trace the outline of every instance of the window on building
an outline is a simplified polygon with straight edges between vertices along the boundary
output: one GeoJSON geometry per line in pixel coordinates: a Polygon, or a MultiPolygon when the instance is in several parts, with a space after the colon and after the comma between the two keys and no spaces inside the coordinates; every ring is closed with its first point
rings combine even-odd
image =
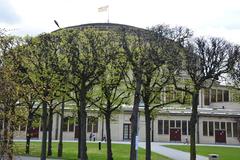
{"type": "Polygon", "coordinates": [[[177,120],[176,123],[176,127],[180,128],[181,126],[181,121],[177,120]]]}
{"type": "Polygon", "coordinates": [[[211,89],[211,102],[216,102],[216,89],[211,89]]]}
{"type": "Polygon", "coordinates": [[[98,132],[98,117],[89,116],[88,119],[87,128],[87,132],[91,132],[96,133],[98,132]]]}
{"type": "Polygon", "coordinates": [[[43,124],[41,120],[40,125],[41,123],[40,130],[41,131],[43,131],[43,124]]]}
{"type": "Polygon", "coordinates": [[[63,125],[63,131],[68,131],[68,117],[64,117],[64,118],[63,122],[64,120],[63,125]]]}
{"type": "Polygon", "coordinates": [[[221,129],[224,130],[225,128],[225,122],[221,122],[221,129]]]}
{"type": "Polygon", "coordinates": [[[69,117],[69,132],[73,132],[74,130],[74,118],[73,117],[69,117]]]}
{"type": "Polygon", "coordinates": [[[222,90],[217,90],[217,100],[218,102],[222,102],[222,90]]]}
{"type": "Polygon", "coordinates": [[[204,89],[204,105],[209,105],[210,104],[209,95],[209,89],[204,89]]]}
{"type": "Polygon", "coordinates": [[[230,98],[231,96],[231,101],[235,102],[239,102],[240,100],[240,91],[238,90],[231,90],[231,94],[230,98]]]}
{"type": "Polygon", "coordinates": [[[178,99],[182,100],[183,98],[183,92],[181,91],[175,90],[175,99],[178,99]]]}
{"type": "Polygon", "coordinates": [[[75,126],[79,125],[78,124],[78,118],[76,116],[75,122],[75,126]]]}
{"type": "Polygon", "coordinates": [[[209,136],[213,136],[214,132],[213,127],[213,122],[211,121],[209,121],[209,136]]]}
{"type": "Polygon", "coordinates": [[[26,126],[27,125],[24,124],[20,125],[20,131],[26,131],[26,126]]]}
{"type": "Polygon", "coordinates": [[[230,91],[226,90],[224,92],[224,102],[228,102],[229,100],[229,92],[230,91]]]}
{"type": "Polygon", "coordinates": [[[170,127],[174,128],[175,126],[175,121],[174,120],[170,120],[170,127]]]}
{"type": "Polygon", "coordinates": [[[203,121],[203,136],[208,136],[208,132],[207,127],[208,129],[208,125],[207,121],[203,121]]]}
{"type": "Polygon", "coordinates": [[[0,120],[0,132],[3,128],[3,122],[4,121],[0,120]]]}
{"type": "Polygon", "coordinates": [[[227,122],[227,137],[232,137],[232,124],[231,126],[232,123],[231,122],[227,122]]]}
{"type": "Polygon", "coordinates": [[[158,134],[163,134],[163,120],[158,120],[158,134]]]}
{"type": "Polygon", "coordinates": [[[192,98],[190,94],[188,93],[184,93],[184,95],[185,103],[183,104],[191,104],[192,98]]]}
{"type": "Polygon", "coordinates": [[[221,129],[219,127],[219,122],[215,122],[215,129],[217,130],[221,129]]]}
{"type": "Polygon", "coordinates": [[[35,117],[33,121],[33,125],[32,123],[33,128],[38,129],[39,129],[40,125],[40,118],[39,117],[35,117]]]}
{"type": "Polygon", "coordinates": [[[97,133],[98,131],[98,119],[96,118],[93,124],[93,133],[97,133]]]}
{"type": "Polygon", "coordinates": [[[167,86],[165,90],[165,96],[166,94],[165,98],[166,96],[166,102],[170,102],[174,100],[174,94],[175,96],[174,88],[171,86],[167,86]]]}
{"type": "Polygon", "coordinates": [[[182,121],[182,135],[187,135],[187,121],[182,121]]]}
{"type": "Polygon", "coordinates": [[[233,123],[233,137],[237,137],[237,123],[233,123]]]}
{"type": "Polygon", "coordinates": [[[169,120],[164,120],[164,134],[169,134],[169,120]]]}
{"type": "Polygon", "coordinates": [[[190,130],[191,126],[190,125],[190,121],[188,121],[188,135],[190,135],[190,130]]]}

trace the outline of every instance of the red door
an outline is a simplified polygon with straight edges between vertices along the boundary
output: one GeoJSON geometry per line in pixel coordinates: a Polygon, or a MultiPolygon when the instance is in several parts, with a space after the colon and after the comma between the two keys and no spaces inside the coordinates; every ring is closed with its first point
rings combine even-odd
{"type": "Polygon", "coordinates": [[[31,132],[30,130],[31,134],[31,137],[34,138],[39,138],[39,127],[35,127],[37,128],[32,128],[31,132]]]}
{"type": "Polygon", "coordinates": [[[181,129],[170,129],[170,141],[181,141],[181,129]]]}
{"type": "Polygon", "coordinates": [[[215,130],[215,142],[218,143],[226,143],[226,131],[224,130],[215,130]]]}

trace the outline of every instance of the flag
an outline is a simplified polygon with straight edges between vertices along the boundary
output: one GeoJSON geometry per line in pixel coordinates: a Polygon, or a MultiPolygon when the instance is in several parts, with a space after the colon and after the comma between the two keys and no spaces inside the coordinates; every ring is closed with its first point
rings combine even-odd
{"type": "Polygon", "coordinates": [[[108,10],[109,6],[107,5],[105,6],[101,6],[103,7],[98,8],[98,12],[103,12],[108,10]]]}

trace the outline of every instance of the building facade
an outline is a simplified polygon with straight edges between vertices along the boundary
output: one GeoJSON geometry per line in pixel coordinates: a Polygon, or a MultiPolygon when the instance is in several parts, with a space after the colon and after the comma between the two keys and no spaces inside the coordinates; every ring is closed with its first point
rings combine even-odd
{"type": "MultiPolygon", "coordinates": [[[[240,144],[239,138],[240,134],[240,104],[236,102],[233,102],[233,95],[232,91],[223,86],[219,86],[212,89],[202,89],[199,94],[198,121],[196,127],[196,141],[199,143],[208,143],[212,144],[216,143],[233,144],[240,144]]],[[[156,110],[155,116],[151,122],[151,140],[157,142],[184,142],[190,139],[189,123],[191,114],[191,110],[190,106],[182,106],[178,104],[172,104],[160,109],[156,110]]],[[[131,127],[130,118],[133,107],[125,105],[119,110],[113,113],[111,121],[111,132],[113,141],[129,141],[131,138],[131,127]]],[[[87,140],[95,140],[99,141],[106,138],[105,122],[103,118],[99,116],[97,110],[88,110],[87,127],[87,140]]],[[[69,106],[66,110],[64,121],[63,134],[64,140],[73,140],[77,139],[77,127],[78,125],[75,117],[69,106]]],[[[139,119],[139,133],[140,141],[145,141],[145,121],[143,108],[140,108],[139,119]]],[[[60,118],[59,114],[55,114],[53,122],[53,139],[57,140],[59,138],[60,118]]],[[[15,132],[15,139],[21,139],[25,138],[26,130],[26,126],[19,126],[19,130],[15,132]]],[[[36,139],[41,139],[42,134],[40,124],[33,129],[32,137],[36,139]]]]}

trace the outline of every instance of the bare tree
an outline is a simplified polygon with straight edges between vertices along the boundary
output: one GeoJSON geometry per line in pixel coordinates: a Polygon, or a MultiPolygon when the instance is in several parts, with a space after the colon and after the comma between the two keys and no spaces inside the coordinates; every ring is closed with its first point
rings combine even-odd
{"type": "Polygon", "coordinates": [[[99,79],[106,69],[106,65],[109,60],[109,53],[111,49],[111,45],[113,40],[111,32],[103,32],[98,29],[88,29],[70,29],[62,30],[63,46],[62,45],[63,50],[66,55],[66,59],[67,61],[66,65],[69,66],[70,70],[66,72],[70,73],[69,80],[69,84],[73,94],[68,94],[68,96],[71,100],[75,102],[78,110],[77,112],[78,116],[78,128],[79,132],[78,137],[78,157],[82,160],[88,160],[87,154],[86,137],[86,121],[87,115],[86,108],[88,103],[87,98],[89,93],[95,85],[99,83],[99,79]]]}
{"type": "Polygon", "coordinates": [[[143,80],[143,72],[142,68],[147,57],[147,52],[149,52],[148,48],[149,42],[149,31],[141,29],[135,28],[128,29],[123,27],[120,32],[120,37],[121,37],[120,41],[122,44],[123,49],[128,61],[130,68],[131,71],[126,73],[125,76],[125,82],[128,88],[132,90],[134,93],[133,107],[132,114],[130,119],[131,123],[131,142],[130,159],[132,160],[136,160],[137,158],[138,150],[137,146],[138,136],[138,122],[139,104],[141,100],[141,92],[143,80]]]}
{"type": "Polygon", "coordinates": [[[190,143],[191,143],[190,154],[190,160],[196,160],[196,148],[195,135],[196,131],[195,130],[196,124],[198,120],[198,98],[200,89],[205,88],[210,88],[215,81],[217,81],[222,74],[227,73],[232,69],[235,62],[235,58],[238,53],[239,55],[239,48],[236,47],[224,40],[219,38],[210,38],[206,39],[202,38],[197,38],[190,42],[184,46],[185,48],[183,52],[179,52],[178,59],[176,59],[182,63],[178,66],[178,70],[177,74],[173,77],[173,79],[176,89],[186,92],[190,94],[192,98],[192,112],[190,120],[190,134],[191,138],[190,143]],[[189,77],[184,80],[180,78],[181,74],[185,72],[189,77]]]}
{"type": "Polygon", "coordinates": [[[171,80],[171,76],[170,72],[174,72],[176,69],[171,67],[169,60],[173,53],[171,52],[174,50],[176,51],[182,48],[174,41],[170,37],[172,33],[171,29],[167,26],[163,25],[158,25],[150,29],[148,43],[147,51],[144,55],[144,62],[141,68],[142,70],[142,87],[141,94],[144,105],[145,117],[145,123],[146,127],[145,131],[146,139],[146,160],[151,160],[151,121],[153,118],[153,111],[169,104],[178,102],[183,103],[183,96],[177,96],[167,101],[164,100],[163,95],[168,95],[173,94],[173,89],[168,89],[172,82],[171,80]]]}
{"type": "Polygon", "coordinates": [[[105,118],[107,149],[107,160],[113,160],[112,146],[111,141],[111,117],[113,112],[119,109],[122,105],[127,103],[129,99],[130,93],[126,88],[124,84],[124,75],[126,71],[127,73],[127,64],[125,56],[120,51],[120,47],[118,44],[117,46],[113,48],[110,62],[111,63],[107,64],[107,68],[105,72],[102,76],[100,82],[100,84],[96,86],[93,94],[92,93],[91,99],[93,98],[95,99],[91,100],[92,104],[99,109],[101,114],[103,114],[104,118],[105,118]]]}

